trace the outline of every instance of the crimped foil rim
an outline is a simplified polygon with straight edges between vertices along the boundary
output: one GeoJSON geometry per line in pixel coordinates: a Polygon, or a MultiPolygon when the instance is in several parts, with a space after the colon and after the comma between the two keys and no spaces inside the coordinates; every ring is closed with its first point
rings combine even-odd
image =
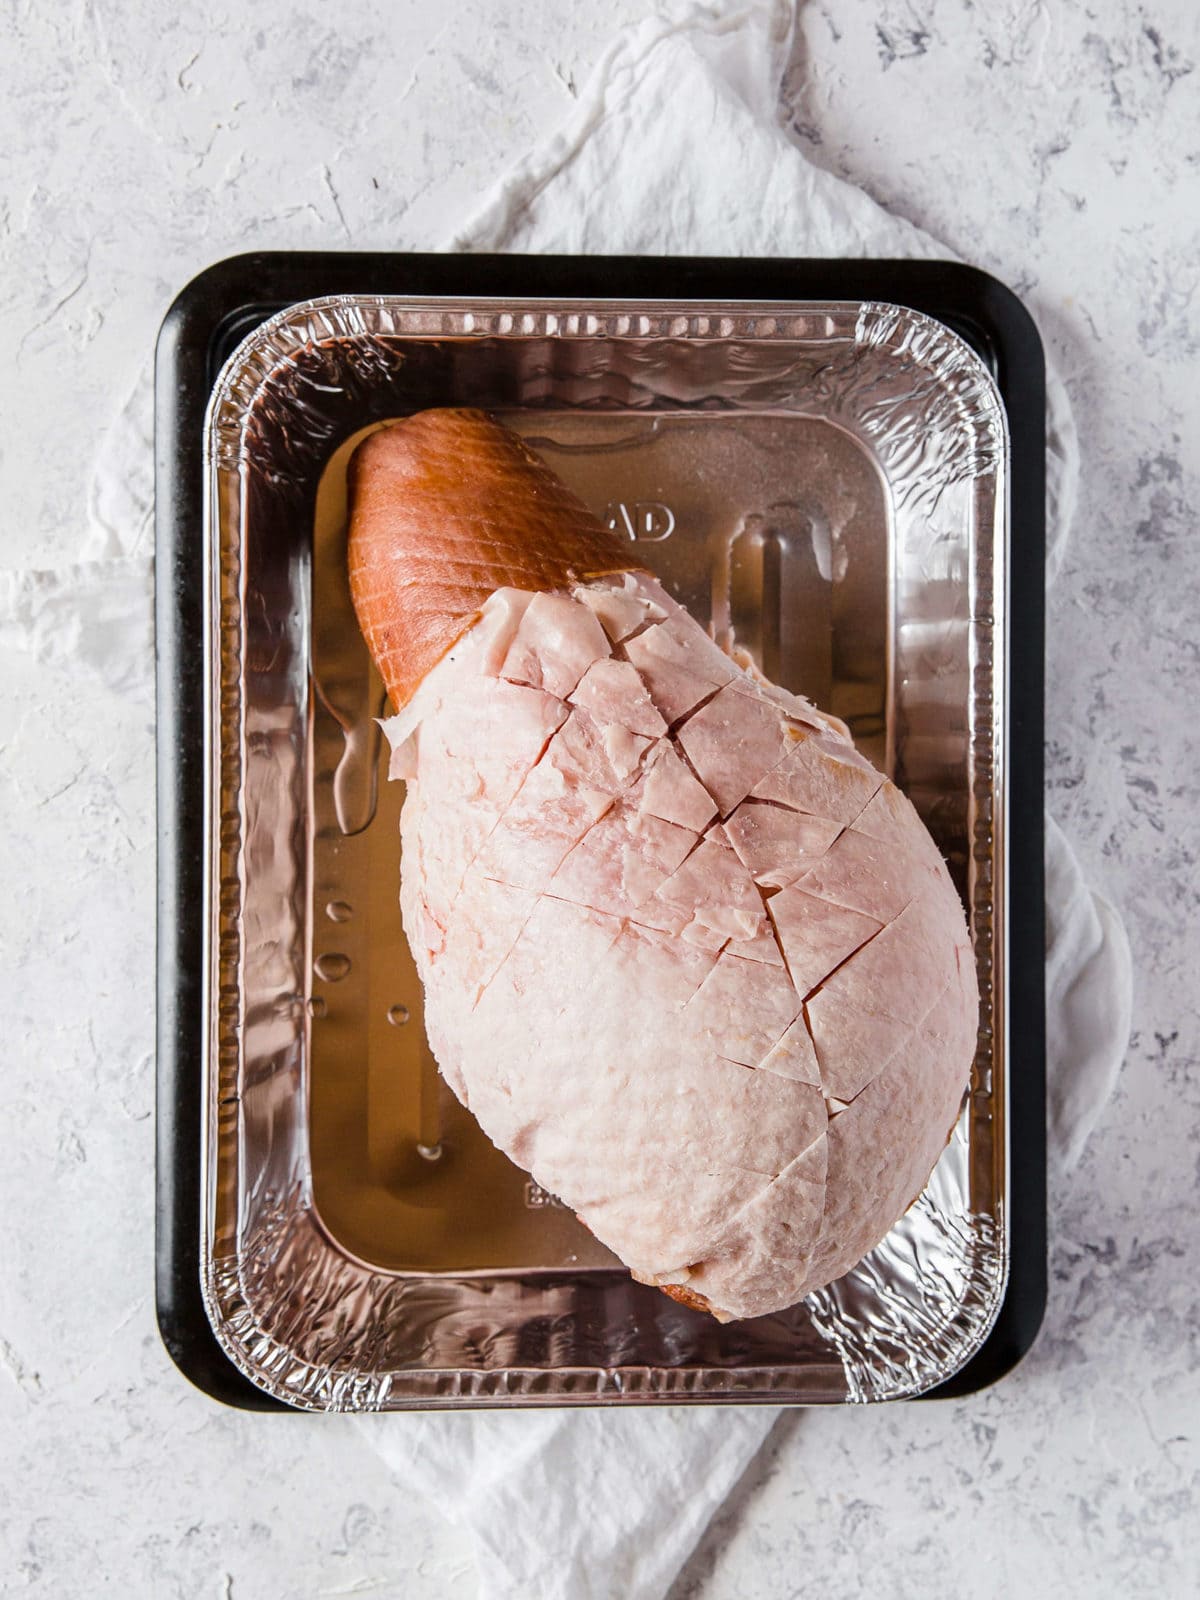
{"type": "MultiPolygon", "coordinates": [[[[944,482],[1005,478],[1008,442],[1003,406],[984,364],[961,338],[931,317],[883,302],[764,303],[612,302],[441,300],[436,298],[330,296],[285,309],[253,331],[229,358],[214,388],[206,419],[205,448],[209,468],[210,646],[218,619],[217,645],[211,656],[209,720],[213,797],[240,791],[240,572],[237,553],[224,542],[216,490],[220,475],[248,471],[248,429],[263,398],[304,352],[334,339],[382,345],[397,338],[599,339],[643,344],[647,341],[798,343],[882,350],[924,384],[946,423],[963,427],[964,448],[945,463],[944,482]]],[[[406,1371],[370,1374],[303,1359],[269,1332],[245,1274],[241,1234],[233,1254],[213,1248],[213,1186],[231,1151],[214,1109],[234,1069],[238,1030],[230,997],[239,994],[241,802],[211,809],[210,903],[212,1008],[205,1077],[209,1115],[202,1242],[202,1275],[206,1305],[218,1339],[237,1366],[265,1391],[304,1409],[371,1409],[501,1402],[531,1404],[701,1400],[785,1402],[797,1394],[793,1374],[812,1374],[813,1365],[727,1368],[521,1368],[406,1371]]],[[[874,1375],[837,1302],[838,1291],[873,1261],[809,1300],[844,1370],[846,1400],[873,1400],[921,1393],[957,1372],[984,1341],[1001,1304],[1007,1273],[1007,1231],[1003,1209],[976,1232],[980,1251],[965,1264],[976,1302],[968,1325],[931,1341],[932,1367],[917,1372],[901,1363],[874,1375]]],[[[833,362],[817,371],[825,383],[813,413],[862,428],[888,467],[888,417],[855,418],[853,389],[833,362]]],[[[992,765],[1004,711],[993,680],[992,748],[975,750],[975,782],[1002,799],[992,765]]],[[[971,871],[972,919],[996,942],[994,890],[980,894],[980,874],[971,871]]],[[[999,865],[994,817],[982,830],[976,813],[972,858],[999,865]]],[[[982,625],[985,647],[1004,622],[1002,595],[972,625],[982,625]]],[[[986,594],[995,589],[990,549],[983,548],[976,587],[986,594]]],[[[1003,988],[985,1024],[1003,1038],[1003,988]]],[[[299,1195],[298,1211],[311,1207],[311,1196],[299,1195]]]]}

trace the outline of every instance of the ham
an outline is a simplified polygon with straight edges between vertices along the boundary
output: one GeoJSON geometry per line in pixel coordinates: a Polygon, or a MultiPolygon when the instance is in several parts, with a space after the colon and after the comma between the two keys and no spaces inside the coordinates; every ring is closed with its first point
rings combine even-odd
{"type": "Polygon", "coordinates": [[[407,779],[401,914],[424,987],[426,1028],[444,1077],[496,1145],[575,1212],[639,1279],[726,1321],[778,1311],[845,1272],[878,1242],[922,1189],[958,1115],[975,1047],[979,996],[965,917],[942,858],[908,801],[856,751],[837,721],[737,666],[517,437],[476,411],[430,411],[375,433],[357,451],[351,473],[350,580],[358,618],[392,699],[393,775],[407,779]]]}

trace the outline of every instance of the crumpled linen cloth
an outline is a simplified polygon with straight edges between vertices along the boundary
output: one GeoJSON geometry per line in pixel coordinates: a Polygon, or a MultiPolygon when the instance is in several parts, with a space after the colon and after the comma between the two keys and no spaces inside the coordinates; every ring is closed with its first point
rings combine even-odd
{"type": "Polygon", "coordinates": [[[713,1516],[748,1467],[780,1413],[774,1407],[713,1407],[523,1411],[364,1417],[358,1424],[402,1484],[430,1497],[445,1517],[470,1532],[482,1600],[658,1600],[665,1595],[713,1516]]]}
{"type": "Polygon", "coordinates": [[[1068,839],[1048,812],[1045,818],[1045,866],[1047,1029],[1047,1105],[1050,1154],[1066,1172],[1074,1168],[1114,1089],[1130,1033],[1133,983],[1131,950],[1120,914],[1107,898],[1089,887],[1068,839]]]}
{"type": "MultiPolygon", "coordinates": [[[[946,258],[951,252],[850,185],[812,166],[778,125],[777,97],[792,17],[789,4],[747,0],[735,6],[677,6],[617,36],[560,132],[503,178],[449,248],[547,252],[946,258]]],[[[359,1427],[402,1483],[429,1496],[474,1541],[482,1600],[652,1600],[665,1594],[713,1515],[746,1470],[778,1415],[774,1408],[524,1412],[365,1417],[359,1427]]],[[[79,564],[54,572],[0,572],[0,643],[19,643],[44,659],[77,662],[118,693],[150,697],[152,570],[140,548],[151,497],[147,383],[135,394],[101,456],[88,545],[79,564]]],[[[1052,1157],[1065,1169],[1074,1165],[1111,1092],[1129,1038],[1131,958],[1119,916],[1086,882],[1066,838],[1047,818],[1049,1113],[1052,1157]]],[[[1058,570],[1074,504],[1079,452],[1064,389],[1050,376],[1048,583],[1058,570]]]]}
{"type": "MultiPolygon", "coordinates": [[[[777,98],[791,21],[791,6],[751,0],[741,6],[678,8],[618,36],[562,130],[503,179],[452,242],[452,248],[536,253],[923,257],[945,259],[952,253],[913,225],[884,211],[862,191],[811,165],[778,124],[777,98]]],[[[727,1492],[752,1460],[775,1419],[770,1410],[718,1410],[682,1414],[560,1414],[513,1421],[512,1415],[429,1421],[416,1438],[375,1418],[368,1424],[379,1450],[403,1481],[431,1493],[446,1514],[470,1529],[476,1543],[482,1595],[491,1600],[528,1595],[554,1600],[654,1600],[664,1594],[727,1492]]],[[[1114,1086],[1129,1034],[1132,984],[1129,950],[1120,918],[1109,903],[1089,889],[1066,837],[1046,818],[1049,1123],[1052,1157],[1073,1167],[1114,1086]]],[[[1073,514],[1078,467],[1077,439],[1065,389],[1049,374],[1047,583],[1057,574],[1073,514]]]]}

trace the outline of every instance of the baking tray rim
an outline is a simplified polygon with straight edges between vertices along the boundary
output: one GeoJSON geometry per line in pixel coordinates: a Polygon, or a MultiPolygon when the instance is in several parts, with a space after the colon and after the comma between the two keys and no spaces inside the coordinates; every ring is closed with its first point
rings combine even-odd
{"type": "MultiPolygon", "coordinates": [[[[591,306],[597,306],[603,303],[609,306],[619,304],[621,300],[635,300],[640,305],[644,306],[652,299],[659,299],[677,307],[682,303],[679,294],[661,297],[648,295],[641,293],[631,293],[621,296],[614,296],[610,293],[599,295],[588,295],[582,292],[587,286],[576,282],[569,286],[569,292],[565,292],[553,297],[546,295],[535,298],[528,295],[497,294],[487,295],[476,292],[468,292],[452,297],[443,294],[431,295],[422,295],[418,293],[396,292],[394,286],[389,283],[385,297],[380,290],[365,297],[370,298],[383,297],[402,300],[407,303],[423,301],[442,310],[448,309],[453,300],[469,300],[477,308],[484,299],[511,305],[520,300],[535,304],[545,309],[549,300],[553,298],[561,302],[577,302],[584,298],[591,306]]],[[[773,304],[779,304],[780,297],[763,296],[758,285],[751,286],[743,283],[738,286],[743,290],[739,293],[728,292],[733,286],[727,282],[722,286],[725,290],[724,294],[711,294],[690,296],[686,298],[692,303],[702,299],[706,311],[711,309],[715,311],[725,306],[744,314],[748,311],[764,310],[773,304]]],[[[801,302],[805,310],[811,313],[825,308],[826,303],[844,308],[849,304],[857,303],[857,299],[847,295],[844,283],[839,285],[836,295],[809,293],[797,294],[795,284],[787,298],[794,306],[796,302],[801,302]]],[[[748,266],[755,265],[746,263],[723,263],[719,264],[711,264],[726,272],[732,269],[744,274],[748,266]]],[[[878,303],[883,299],[898,304],[905,303],[891,294],[882,297],[876,287],[876,292],[869,297],[878,303]]],[[[572,267],[583,270],[585,274],[589,268],[595,270],[597,262],[569,262],[572,267]]],[[[750,1397],[739,1395],[725,1397],[714,1395],[706,1395],[704,1399],[722,1399],[726,1398],[740,1402],[746,1402],[750,1397]]],[[[875,263],[876,268],[885,268],[889,271],[895,271],[898,264],[888,263],[875,263]]],[[[164,327],[164,343],[170,344],[168,337],[172,318],[168,317],[168,322],[164,327]]],[[[568,1403],[572,1402],[574,1397],[553,1396],[552,1403],[562,1403],[563,1399],[568,1399],[568,1403]]],[[[209,319],[210,338],[220,324],[209,319]]],[[[631,330],[632,337],[646,337],[644,330],[631,330]]],[[[643,262],[634,262],[626,264],[636,269],[645,266],[643,262]]],[[[337,296],[311,296],[310,298],[318,301],[329,298],[337,298],[337,296]]],[[[769,1403],[777,1397],[768,1394],[760,1397],[769,1403]]],[[[798,267],[811,269],[815,265],[822,264],[802,263],[798,267]]],[[[826,264],[826,268],[835,264],[840,271],[846,267],[844,263],[826,264]]],[[[261,328],[260,332],[264,337],[269,335],[269,328],[261,328]]],[[[677,1397],[668,1395],[661,1398],[668,1403],[677,1397]]],[[[215,399],[215,394],[220,385],[216,385],[211,392],[215,399]]],[[[164,419],[162,413],[164,408],[160,406],[160,424],[164,419]]],[[[915,265],[929,266],[931,264],[902,264],[911,267],[915,265]]],[[[506,265],[511,265],[511,258],[504,258],[506,265]]],[[[285,318],[289,313],[286,307],[282,314],[285,318]]],[[[446,258],[431,258],[440,263],[446,258]]],[[[481,259],[486,263],[487,258],[473,258],[477,261],[481,259]]],[[[922,312],[913,307],[922,315],[928,315],[928,312],[922,312]]],[[[177,352],[168,352],[168,356],[177,355],[177,352]]],[[[961,1378],[964,1367],[956,1376],[961,1378]]],[[[206,350],[209,360],[211,367],[211,355],[206,350]]],[[[606,266],[611,269],[612,263],[607,262],[606,266]]],[[[160,344],[160,356],[164,353],[160,344]]],[[[176,313],[181,303],[177,302],[176,313]]],[[[169,843],[169,841],[160,840],[160,843],[169,843]]],[[[287,258],[292,266],[296,264],[287,258]]],[[[170,1298],[160,1295],[160,1301],[164,1298],[170,1298]]],[[[164,665],[160,658],[160,668],[164,665]]],[[[410,258],[397,258],[403,261],[410,258]]],[[[953,1384],[954,1378],[947,1381],[953,1384]]],[[[527,1403],[529,1397],[523,1397],[527,1403]]],[[[160,511],[163,509],[160,500],[160,511]]],[[[673,267],[679,265],[672,262],[673,267]]],[[[1035,371],[1034,378],[1039,375],[1035,371]]],[[[160,468],[162,464],[160,452],[160,468]]],[[[160,400],[162,398],[160,385],[160,400]]],[[[162,1169],[160,1162],[160,1177],[162,1169]]],[[[168,972],[165,977],[170,978],[168,972]]],[[[952,332],[958,331],[951,328],[952,332]]],[[[355,258],[347,258],[351,261],[355,258]]],[[[1002,1299],[1007,1297],[1003,1294],[1002,1299]]],[[[295,310],[294,305],[291,310],[295,310]]],[[[170,421],[169,417],[165,420],[170,421]]]]}

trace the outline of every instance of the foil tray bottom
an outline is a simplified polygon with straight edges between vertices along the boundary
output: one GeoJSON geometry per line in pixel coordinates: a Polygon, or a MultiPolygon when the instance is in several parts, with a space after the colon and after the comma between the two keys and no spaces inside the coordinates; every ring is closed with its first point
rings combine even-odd
{"type": "MultiPolygon", "coordinates": [[[[423,1032],[420,985],[401,930],[398,906],[399,815],[404,785],[387,781],[388,748],[373,726],[385,693],[356,626],[346,578],[346,466],[366,430],[360,430],[334,453],[320,480],[314,525],[312,671],[315,688],[311,760],[312,855],[310,921],[314,960],[308,1003],[312,1174],[315,1204],[330,1235],[354,1255],[384,1270],[441,1272],[613,1267],[615,1259],[575,1217],[495,1148],[441,1080],[423,1032]]],[[[774,680],[846,720],[866,755],[887,767],[891,663],[887,495],[876,465],[858,441],[827,419],[798,415],[626,413],[584,414],[559,410],[508,412],[502,420],[522,433],[594,511],[629,540],[630,562],[649,566],[690,613],[774,680]]]]}

